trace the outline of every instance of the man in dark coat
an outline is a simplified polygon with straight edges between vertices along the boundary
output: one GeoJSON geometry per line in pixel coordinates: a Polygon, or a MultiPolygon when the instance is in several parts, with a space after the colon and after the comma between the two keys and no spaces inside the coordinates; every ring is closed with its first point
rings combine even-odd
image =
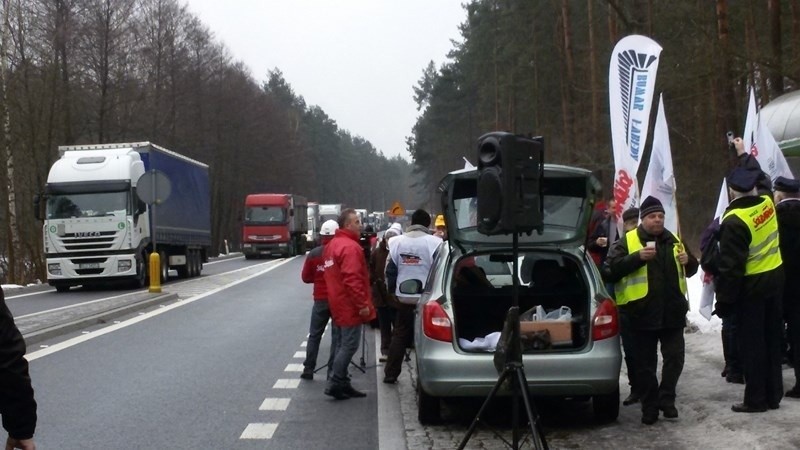
{"type": "Polygon", "coordinates": [[[745,383],[744,402],[732,405],[733,412],[765,412],[768,408],[777,409],[783,393],[781,363],[782,296],[784,277],[779,245],[779,233],[773,200],[767,195],[758,195],[756,187],[759,172],[737,167],[726,178],[731,201],[722,218],[720,233],[719,275],[717,279],[717,293],[716,314],[723,316],[735,311],[737,319],[737,336],[745,383]]]}
{"type": "Polygon", "coordinates": [[[621,310],[628,315],[631,333],[635,342],[637,374],[642,406],[642,423],[650,425],[657,421],[661,410],[666,418],[678,418],[678,412],[675,406],[676,386],[684,365],[685,347],[683,334],[688,308],[686,278],[695,274],[699,265],[697,259],[689,253],[679,238],[664,228],[664,208],[660,201],[653,197],[647,197],[640,206],[640,216],[642,223],[636,228],[626,233],[609,251],[607,259],[609,281],[616,282],[615,289],[616,301],[621,310]],[[657,348],[660,341],[663,361],[660,385],[657,376],[657,348]]]}
{"type": "Polygon", "coordinates": [[[774,183],[774,195],[780,240],[780,247],[785,277],[783,297],[783,314],[788,330],[788,335],[790,346],[790,360],[794,365],[795,382],[793,387],[785,393],[785,397],[800,398],[800,343],[800,181],[779,176],[774,183]]]}
{"type": "Polygon", "coordinates": [[[0,289],[0,414],[3,426],[8,431],[8,437],[6,443],[8,449],[18,448],[26,450],[35,449],[33,437],[37,420],[37,405],[34,399],[34,395],[28,370],[28,363],[24,357],[26,349],[25,343],[5,302],[2,289],[0,289]]]}

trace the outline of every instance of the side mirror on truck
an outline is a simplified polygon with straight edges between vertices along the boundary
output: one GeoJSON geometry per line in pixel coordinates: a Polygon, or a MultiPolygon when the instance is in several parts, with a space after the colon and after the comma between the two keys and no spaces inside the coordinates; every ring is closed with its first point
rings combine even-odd
{"type": "Polygon", "coordinates": [[[34,214],[35,219],[38,220],[43,220],[42,218],[41,209],[41,205],[42,195],[40,194],[35,194],[33,198],[34,214]]]}
{"type": "Polygon", "coordinates": [[[146,212],[147,205],[145,202],[140,199],[138,199],[137,204],[137,208],[135,213],[135,217],[146,212]]]}

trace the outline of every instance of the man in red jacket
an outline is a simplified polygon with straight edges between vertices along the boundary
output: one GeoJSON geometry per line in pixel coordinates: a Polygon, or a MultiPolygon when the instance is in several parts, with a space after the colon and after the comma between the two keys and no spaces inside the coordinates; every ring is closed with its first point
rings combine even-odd
{"type": "MultiPolygon", "coordinates": [[[[306,380],[313,380],[320,343],[325,329],[331,317],[328,300],[328,293],[324,278],[325,266],[323,256],[323,249],[333,237],[335,232],[338,228],[338,223],[333,220],[328,220],[320,227],[321,246],[312,249],[308,254],[303,266],[301,278],[306,283],[313,283],[313,296],[314,304],[312,308],[308,340],[306,350],[306,357],[303,364],[304,369],[300,377],[306,380]]],[[[327,379],[331,379],[334,353],[339,337],[339,327],[332,326],[330,355],[327,364],[327,379]]]]}
{"type": "Polygon", "coordinates": [[[334,325],[340,327],[340,338],[334,357],[332,375],[329,379],[325,394],[340,400],[356,397],[365,397],[366,393],[358,391],[351,386],[348,366],[359,345],[361,325],[370,322],[377,316],[371,300],[371,292],[367,267],[363,251],[359,243],[361,228],[359,216],[354,209],[348,208],[341,213],[338,220],[339,227],[330,243],[322,250],[325,268],[324,275],[328,293],[329,305],[334,325]]]}

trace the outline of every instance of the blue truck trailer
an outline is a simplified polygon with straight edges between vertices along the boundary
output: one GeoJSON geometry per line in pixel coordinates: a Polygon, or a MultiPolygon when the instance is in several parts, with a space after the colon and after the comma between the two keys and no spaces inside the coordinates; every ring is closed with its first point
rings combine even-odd
{"type": "Polygon", "coordinates": [[[207,165],[149,142],[129,143],[65,146],[59,147],[60,157],[51,167],[44,193],[38,200],[44,202],[44,217],[39,204],[36,208],[37,214],[44,220],[43,235],[47,263],[48,283],[60,291],[66,291],[72,286],[122,281],[143,287],[147,282],[149,256],[155,246],[161,260],[160,275],[165,282],[171,269],[176,270],[180,278],[200,276],[203,263],[207,261],[211,245],[210,184],[207,165]],[[170,180],[171,193],[164,201],[154,207],[141,201],[137,194],[137,185],[141,176],[151,170],[161,171],[170,180]]]}

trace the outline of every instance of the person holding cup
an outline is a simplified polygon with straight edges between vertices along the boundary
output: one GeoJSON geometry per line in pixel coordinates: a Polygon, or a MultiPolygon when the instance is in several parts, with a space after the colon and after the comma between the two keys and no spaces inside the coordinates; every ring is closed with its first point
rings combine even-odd
{"type": "Polygon", "coordinates": [[[698,260],[689,252],[678,237],[664,227],[665,211],[661,202],[649,195],[640,205],[641,224],[628,232],[609,250],[603,272],[606,280],[615,283],[616,302],[621,312],[628,316],[631,335],[635,344],[637,390],[641,394],[642,423],[651,425],[659,419],[659,409],[666,418],[678,418],[678,412],[675,404],[677,383],[683,368],[685,356],[685,346],[683,334],[688,307],[686,278],[695,274],[699,266],[698,260]],[[658,356],[657,351],[660,342],[663,362],[660,384],[656,373],[658,356]]]}

